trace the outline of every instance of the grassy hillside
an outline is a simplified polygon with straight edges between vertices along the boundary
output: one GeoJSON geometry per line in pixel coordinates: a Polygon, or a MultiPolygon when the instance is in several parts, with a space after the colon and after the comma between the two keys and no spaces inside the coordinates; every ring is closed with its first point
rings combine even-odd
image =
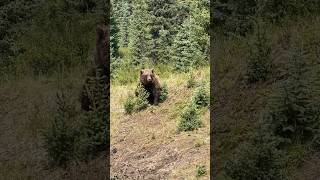
{"type": "MultiPolygon", "coordinates": [[[[312,98],[308,100],[301,106],[304,108],[308,107],[308,103],[316,103],[318,98],[317,91],[319,87],[317,83],[319,79],[318,74],[313,77],[312,73],[318,72],[319,53],[319,17],[315,16],[306,18],[298,18],[292,21],[288,20],[280,24],[268,24],[264,26],[266,33],[265,37],[269,43],[267,47],[271,48],[268,59],[271,64],[270,68],[265,79],[252,83],[248,82],[248,73],[252,67],[249,66],[250,58],[258,56],[252,49],[258,46],[252,46],[252,42],[257,42],[257,37],[255,33],[228,39],[216,34],[214,49],[214,60],[218,61],[216,74],[218,80],[215,96],[215,103],[213,109],[216,119],[215,136],[216,141],[217,173],[217,180],[236,179],[245,179],[242,177],[255,177],[259,176],[258,172],[265,172],[263,179],[307,179],[305,180],[317,179],[320,175],[319,170],[319,155],[318,148],[314,146],[315,134],[307,135],[302,140],[302,136],[296,128],[293,132],[295,139],[278,133],[271,128],[266,131],[262,131],[266,127],[272,127],[275,123],[282,122],[280,116],[271,123],[265,119],[265,116],[277,111],[272,108],[271,104],[275,98],[280,97],[279,93],[284,83],[291,82],[290,79],[293,73],[292,68],[295,62],[305,64],[301,69],[304,73],[301,73],[297,78],[302,80],[291,84],[298,86],[300,82],[305,83],[309,93],[302,93],[294,97],[307,97],[312,94],[312,98]],[[274,147],[275,152],[270,151],[267,159],[263,160],[258,158],[269,147],[263,146],[268,144],[268,140],[262,140],[271,133],[271,137],[279,138],[284,141],[274,147]],[[261,132],[265,132],[266,136],[261,136],[260,142],[251,139],[261,132]],[[293,54],[298,53],[300,49],[304,53],[295,61],[293,54]],[[231,173],[239,173],[237,178],[230,178],[231,173]],[[256,148],[250,148],[253,143],[262,144],[256,148]],[[251,165],[257,167],[255,170],[251,169],[251,165]],[[275,178],[273,172],[279,173],[275,178]],[[307,84],[310,80],[314,83],[307,84]],[[234,171],[230,170],[231,164],[234,171]],[[278,154],[273,157],[272,153],[278,154]],[[273,168],[278,169],[272,172],[273,168]],[[269,162],[274,163],[270,165],[269,162]]],[[[294,111],[290,112],[288,107],[288,116],[292,115],[289,119],[295,121],[294,111]]],[[[306,113],[298,117],[300,118],[309,117],[306,113]]],[[[303,127],[309,125],[306,123],[302,124],[303,127]]],[[[283,86],[288,88],[291,86],[283,86]]]]}
{"type": "MultiPolygon", "coordinates": [[[[183,109],[191,100],[196,88],[187,88],[188,75],[183,73],[178,73],[167,76],[160,76],[161,82],[168,85],[169,94],[167,100],[157,106],[151,106],[141,112],[137,112],[130,115],[125,114],[123,105],[129,94],[133,94],[137,84],[119,85],[115,84],[111,84],[111,175],[120,179],[128,177],[135,179],[139,178],[184,179],[197,179],[197,165],[201,166],[205,165],[206,174],[199,179],[208,179],[209,175],[209,160],[210,137],[209,130],[210,126],[209,119],[209,108],[201,109],[201,119],[203,123],[203,127],[199,128],[198,130],[185,132],[177,132],[177,126],[179,117],[183,109]]],[[[209,67],[193,71],[197,82],[209,82],[209,67]]]]}
{"type": "Polygon", "coordinates": [[[63,77],[56,75],[50,78],[42,77],[35,79],[27,77],[13,82],[1,84],[0,91],[0,175],[0,179],[68,179],[105,179],[106,163],[105,151],[100,153],[96,159],[90,160],[87,163],[79,161],[79,163],[73,162],[69,165],[67,169],[59,168],[51,168],[48,163],[46,152],[44,148],[44,144],[42,131],[52,123],[56,114],[57,105],[56,102],[56,93],[63,88],[68,92],[68,101],[72,102],[75,106],[76,111],[80,111],[80,105],[78,98],[84,79],[86,72],[83,68],[73,70],[71,74],[67,74],[63,77]]]}

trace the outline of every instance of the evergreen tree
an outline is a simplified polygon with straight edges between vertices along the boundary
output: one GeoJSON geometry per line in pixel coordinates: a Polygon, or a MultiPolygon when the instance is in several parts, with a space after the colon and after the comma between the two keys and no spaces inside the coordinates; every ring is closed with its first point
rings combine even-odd
{"type": "Polygon", "coordinates": [[[302,50],[293,50],[290,60],[288,72],[288,79],[282,83],[277,93],[270,98],[268,105],[268,110],[265,117],[271,128],[277,135],[291,140],[298,141],[311,137],[319,130],[318,124],[320,116],[319,115],[319,101],[314,101],[319,99],[319,93],[317,89],[319,88],[319,78],[312,76],[312,70],[308,64],[305,56],[303,55],[302,50]]]}
{"type": "Polygon", "coordinates": [[[130,20],[132,13],[132,5],[131,1],[124,0],[120,0],[118,1],[114,1],[113,4],[113,11],[114,9],[113,15],[117,18],[117,22],[119,30],[119,41],[119,47],[128,47],[129,41],[129,32],[130,20]]]}
{"type": "Polygon", "coordinates": [[[208,60],[207,56],[209,44],[208,37],[206,30],[208,23],[209,15],[208,7],[201,6],[200,7],[201,3],[197,3],[192,6],[193,10],[191,14],[183,23],[181,28],[176,36],[175,36],[172,48],[173,50],[171,55],[176,69],[182,71],[188,71],[191,67],[196,66],[202,64],[208,60]]]}
{"type": "Polygon", "coordinates": [[[110,21],[111,25],[110,32],[110,42],[111,54],[111,58],[114,59],[118,57],[119,55],[119,31],[117,18],[114,14],[114,11],[111,11],[110,21]]]}
{"type": "Polygon", "coordinates": [[[130,38],[129,47],[131,51],[132,55],[132,63],[135,65],[142,64],[147,61],[146,59],[150,56],[149,53],[151,50],[151,40],[149,22],[149,15],[147,11],[147,5],[145,1],[143,0],[138,0],[133,6],[133,14],[130,23],[130,32],[129,36],[130,38]]]}
{"type": "Polygon", "coordinates": [[[187,10],[183,3],[179,3],[175,0],[152,0],[148,2],[148,10],[150,13],[150,31],[152,39],[152,47],[151,56],[153,63],[164,62],[168,59],[169,48],[172,44],[172,37],[177,33],[178,27],[182,22],[185,16],[187,10]],[[183,10],[180,13],[179,10],[183,10]]]}

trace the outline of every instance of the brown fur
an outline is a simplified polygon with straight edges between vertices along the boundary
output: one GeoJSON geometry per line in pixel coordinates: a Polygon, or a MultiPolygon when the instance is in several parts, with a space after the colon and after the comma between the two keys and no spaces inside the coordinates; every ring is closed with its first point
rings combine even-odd
{"type": "Polygon", "coordinates": [[[142,69],[140,73],[140,83],[143,87],[149,94],[148,100],[150,104],[158,105],[161,92],[161,87],[160,83],[159,78],[155,73],[153,69],[142,69]]]}
{"type": "Polygon", "coordinates": [[[93,88],[94,84],[90,84],[90,78],[98,77],[102,77],[102,79],[103,83],[107,90],[108,92],[109,85],[109,81],[108,79],[109,75],[110,67],[109,63],[110,59],[109,53],[110,55],[109,44],[109,31],[108,27],[104,26],[98,26],[96,31],[97,35],[96,46],[94,57],[94,64],[95,66],[89,71],[87,75],[87,79],[85,80],[85,84],[83,87],[80,98],[81,104],[81,108],[86,111],[88,111],[92,110],[92,106],[94,105],[92,101],[95,95],[94,89],[98,87],[94,87],[93,88]]]}

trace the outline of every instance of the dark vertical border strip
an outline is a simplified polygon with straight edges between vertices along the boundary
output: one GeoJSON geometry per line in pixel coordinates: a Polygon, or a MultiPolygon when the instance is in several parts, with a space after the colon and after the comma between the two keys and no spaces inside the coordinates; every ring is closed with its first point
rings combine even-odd
{"type": "Polygon", "coordinates": [[[106,71],[108,72],[104,73],[107,75],[107,95],[108,99],[107,106],[107,110],[108,118],[106,118],[108,122],[107,123],[107,133],[106,138],[107,142],[106,149],[106,173],[105,180],[110,179],[110,166],[111,168],[110,161],[110,51],[110,16],[111,4],[110,0],[102,0],[101,9],[101,18],[100,24],[102,24],[106,26],[108,34],[108,38],[106,46],[107,46],[107,59],[106,66],[107,64],[106,71]]]}
{"type": "Polygon", "coordinates": [[[214,26],[213,17],[214,5],[216,0],[210,0],[210,25],[209,29],[210,43],[210,98],[210,149],[210,179],[216,179],[216,150],[216,144],[215,123],[216,119],[215,118],[214,111],[215,103],[214,105],[215,95],[217,91],[217,87],[216,85],[218,80],[217,75],[217,63],[218,63],[216,59],[214,59],[214,47],[215,49],[214,40],[214,34],[213,30],[214,26]]]}

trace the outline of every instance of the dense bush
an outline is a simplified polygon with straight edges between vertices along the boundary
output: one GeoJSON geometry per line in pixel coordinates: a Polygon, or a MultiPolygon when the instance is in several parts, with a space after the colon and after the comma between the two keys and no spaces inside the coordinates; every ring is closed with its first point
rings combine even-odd
{"type": "Polygon", "coordinates": [[[280,141],[274,136],[266,131],[259,130],[248,142],[242,144],[238,147],[236,151],[226,162],[224,167],[225,175],[230,178],[234,180],[246,180],[250,179],[255,180],[275,180],[286,179],[281,170],[282,170],[283,166],[282,161],[282,151],[278,150],[278,146],[280,141]]]}
{"type": "Polygon", "coordinates": [[[318,100],[320,96],[319,91],[319,79],[317,75],[313,73],[317,66],[314,68],[310,67],[307,62],[308,61],[307,57],[303,55],[302,51],[298,50],[292,50],[292,54],[290,60],[288,72],[288,78],[282,82],[276,93],[270,97],[265,118],[271,125],[272,130],[279,136],[293,140],[300,140],[312,137],[319,129],[319,120],[320,105],[318,100]]]}
{"type": "Polygon", "coordinates": [[[108,100],[107,87],[105,83],[105,77],[101,76],[98,70],[96,77],[91,77],[88,83],[90,94],[94,94],[94,96],[89,96],[92,103],[92,111],[87,112],[77,111],[75,110],[74,103],[69,103],[69,97],[63,94],[57,96],[57,111],[55,119],[50,126],[43,131],[44,143],[44,147],[47,152],[49,161],[52,166],[62,166],[66,167],[70,161],[79,160],[86,160],[93,157],[98,153],[105,150],[108,144],[107,139],[109,119],[108,104],[108,100]]]}
{"type": "Polygon", "coordinates": [[[202,126],[202,123],[199,116],[200,116],[196,105],[194,104],[190,104],[184,109],[180,117],[179,123],[178,126],[178,130],[181,131],[192,131],[202,126]]]}
{"type": "Polygon", "coordinates": [[[193,97],[193,101],[192,102],[198,107],[205,107],[209,105],[210,100],[209,93],[206,89],[204,85],[203,85],[199,87],[196,91],[193,97]]]}
{"type": "Polygon", "coordinates": [[[164,83],[161,88],[161,92],[159,100],[161,101],[159,102],[163,102],[167,99],[168,95],[169,91],[168,93],[168,88],[166,83],[164,83]]]}
{"type": "Polygon", "coordinates": [[[135,103],[135,110],[139,111],[144,109],[148,107],[148,102],[147,97],[148,99],[149,93],[141,86],[143,85],[139,85],[137,89],[138,96],[135,103]]]}
{"type": "Polygon", "coordinates": [[[253,29],[254,23],[253,19],[260,17],[264,17],[267,21],[279,23],[280,22],[288,17],[292,17],[291,18],[304,16],[312,14],[317,14],[320,8],[320,2],[312,0],[302,0],[298,1],[294,0],[250,0],[238,1],[218,0],[213,3],[213,21],[217,23],[215,23],[215,28],[223,30],[223,34],[234,35],[245,35],[253,29]]]}
{"type": "Polygon", "coordinates": [[[127,99],[124,103],[124,107],[125,113],[130,114],[132,114],[133,113],[135,109],[134,110],[135,106],[135,97],[131,95],[130,97],[129,95],[127,99]]]}
{"type": "Polygon", "coordinates": [[[77,2],[72,0],[58,0],[49,2],[36,0],[29,1],[25,0],[15,0],[6,2],[0,4],[0,41],[1,72],[1,76],[17,73],[23,73],[30,72],[36,75],[42,74],[46,75],[50,75],[56,72],[56,70],[62,67],[68,70],[73,67],[80,64],[87,63],[94,41],[94,31],[97,23],[101,21],[102,13],[100,11],[104,2],[100,0],[81,1],[77,2]]]}
{"type": "Polygon", "coordinates": [[[132,96],[128,96],[127,100],[124,103],[124,105],[125,113],[130,114],[133,112],[141,111],[142,110],[148,107],[149,103],[147,99],[149,95],[147,91],[143,88],[141,84],[139,84],[136,90],[137,97],[132,96]]]}

